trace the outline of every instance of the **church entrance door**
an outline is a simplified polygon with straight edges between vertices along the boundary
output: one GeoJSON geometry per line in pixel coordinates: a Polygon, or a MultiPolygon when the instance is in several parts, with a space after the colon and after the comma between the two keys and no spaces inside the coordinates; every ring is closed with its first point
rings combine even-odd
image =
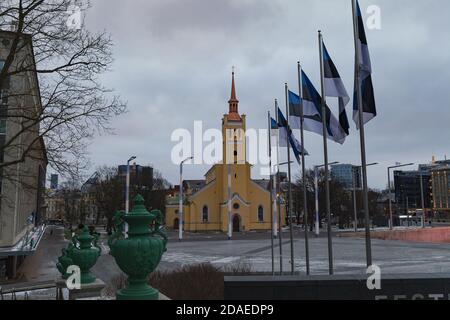
{"type": "Polygon", "coordinates": [[[233,218],[233,232],[240,232],[240,216],[237,214],[235,214],[233,218]]]}

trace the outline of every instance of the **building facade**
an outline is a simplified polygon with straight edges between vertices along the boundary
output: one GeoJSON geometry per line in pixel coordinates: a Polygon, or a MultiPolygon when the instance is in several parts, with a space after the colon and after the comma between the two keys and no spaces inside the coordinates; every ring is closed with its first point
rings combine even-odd
{"type": "Polygon", "coordinates": [[[402,215],[406,215],[408,210],[415,210],[425,208],[426,210],[432,207],[431,200],[431,186],[430,182],[431,174],[429,165],[419,165],[419,169],[411,171],[394,171],[394,178],[395,198],[398,214],[402,215]],[[422,191],[423,193],[424,204],[422,206],[422,191]]]}
{"type": "MultiPolygon", "coordinates": [[[[0,105],[0,163],[6,164],[0,170],[0,270],[5,266],[7,277],[14,277],[17,268],[25,255],[29,254],[34,249],[28,245],[29,251],[17,250],[17,246],[27,247],[28,235],[41,222],[45,215],[45,205],[44,198],[47,161],[45,146],[44,142],[39,132],[39,124],[29,119],[35,119],[42,111],[38,78],[36,72],[30,71],[22,71],[15,73],[19,66],[28,66],[31,71],[35,69],[34,55],[31,37],[27,35],[20,35],[19,42],[19,48],[16,52],[15,59],[7,71],[8,76],[0,89],[1,94],[0,105]]],[[[17,35],[12,32],[0,31],[0,69],[3,69],[13,40],[17,35]]]]}
{"type": "Polygon", "coordinates": [[[331,177],[338,182],[343,185],[345,189],[352,190],[354,189],[352,188],[361,189],[362,184],[361,181],[361,171],[360,167],[349,164],[337,164],[331,166],[331,177]]]}
{"type": "MultiPolygon", "coordinates": [[[[229,221],[233,232],[237,232],[253,230],[271,230],[271,208],[269,186],[269,180],[251,180],[251,166],[247,161],[247,150],[245,133],[246,127],[246,115],[239,115],[235,87],[234,74],[233,72],[231,95],[229,102],[229,112],[222,118],[222,138],[223,158],[221,162],[213,166],[206,172],[204,180],[183,181],[184,198],[183,211],[183,229],[192,232],[217,231],[225,232],[229,231],[229,221]],[[228,201],[231,197],[231,214],[229,215],[228,201]]],[[[167,199],[166,212],[166,223],[169,228],[178,228],[180,223],[179,204],[179,192],[174,191],[167,199]]],[[[282,208],[277,211],[281,213],[284,225],[284,209],[282,208]]]]}
{"type": "Polygon", "coordinates": [[[45,197],[46,211],[46,220],[64,220],[65,210],[65,206],[64,199],[60,191],[49,189],[46,193],[45,197]]]}
{"type": "MultiPolygon", "coordinates": [[[[153,168],[149,166],[141,166],[134,163],[130,165],[130,192],[133,194],[142,193],[146,193],[146,191],[151,191],[153,187],[153,168]]],[[[118,167],[118,175],[124,187],[126,184],[127,165],[122,165],[118,167]]],[[[125,199],[125,187],[124,188],[123,198],[125,199]]]]}
{"type": "Polygon", "coordinates": [[[431,170],[432,190],[433,204],[433,208],[435,211],[446,212],[450,212],[450,163],[448,164],[444,164],[438,165],[431,170]]]}

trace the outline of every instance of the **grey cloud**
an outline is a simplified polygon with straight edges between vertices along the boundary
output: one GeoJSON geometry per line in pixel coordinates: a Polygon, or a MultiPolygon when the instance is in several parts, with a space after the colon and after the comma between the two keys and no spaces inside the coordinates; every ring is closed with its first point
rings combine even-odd
{"type": "MultiPolygon", "coordinates": [[[[99,137],[90,148],[95,164],[117,164],[125,161],[130,154],[139,153],[139,162],[155,164],[173,183],[177,183],[177,166],[170,163],[171,133],[176,128],[192,128],[194,120],[205,120],[204,127],[220,127],[222,114],[227,111],[230,85],[230,71],[232,64],[237,66],[237,88],[241,112],[248,114],[248,126],[257,128],[266,127],[266,111],[273,108],[273,99],[278,98],[284,107],[283,85],[287,81],[296,92],[296,61],[300,59],[315,85],[319,84],[317,30],[322,29],[329,50],[351,94],[353,88],[353,41],[350,0],[203,1],[199,0],[143,1],[96,0],[88,18],[88,27],[93,30],[104,29],[110,31],[116,44],[114,72],[104,76],[105,83],[115,88],[129,103],[130,113],[114,120],[118,135],[99,137]]],[[[382,30],[367,31],[374,71],[374,80],[379,116],[367,125],[367,153],[369,161],[378,161],[380,165],[369,170],[369,185],[381,188],[386,185],[386,166],[397,161],[428,162],[433,154],[442,157],[448,152],[450,84],[449,55],[450,3],[445,0],[426,1],[422,0],[360,0],[362,10],[373,4],[380,6],[382,17],[382,30]]],[[[342,162],[360,163],[359,136],[352,123],[351,135],[344,146],[330,144],[330,159],[342,162]]],[[[308,167],[323,162],[321,137],[307,133],[306,149],[312,154],[307,160],[308,167]]],[[[208,167],[198,166],[187,169],[187,178],[200,178],[208,167]]],[[[333,110],[338,110],[335,102],[330,99],[333,110]]],[[[351,106],[347,110],[351,115],[351,106]]]]}

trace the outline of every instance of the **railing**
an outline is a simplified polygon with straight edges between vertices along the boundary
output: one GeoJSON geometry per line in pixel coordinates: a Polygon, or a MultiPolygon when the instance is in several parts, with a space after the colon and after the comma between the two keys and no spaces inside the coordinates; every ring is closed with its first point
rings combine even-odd
{"type": "MultiPolygon", "coordinates": [[[[5,295],[11,295],[11,300],[17,300],[17,293],[21,293],[24,292],[24,300],[29,300],[29,293],[27,292],[39,290],[56,288],[56,285],[54,281],[47,281],[45,282],[44,282],[32,284],[16,287],[15,286],[11,286],[7,288],[0,286],[0,300],[5,300],[5,295]]],[[[57,294],[58,296],[58,291],[57,294]]]]}

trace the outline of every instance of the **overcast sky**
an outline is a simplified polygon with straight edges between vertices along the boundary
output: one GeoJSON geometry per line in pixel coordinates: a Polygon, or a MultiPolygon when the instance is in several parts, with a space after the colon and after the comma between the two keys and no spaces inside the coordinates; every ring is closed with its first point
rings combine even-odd
{"type": "MultiPolygon", "coordinates": [[[[136,0],[93,0],[93,7],[87,15],[87,29],[110,31],[115,44],[113,71],[104,77],[105,85],[112,87],[128,102],[129,113],[119,117],[112,123],[117,133],[113,136],[102,136],[95,139],[90,148],[93,167],[104,164],[116,165],[125,163],[129,156],[137,155],[139,164],[151,164],[175,185],[178,180],[178,166],[171,163],[171,150],[174,145],[170,140],[172,131],[178,128],[193,130],[194,120],[203,120],[205,128],[220,128],[222,115],[227,112],[230,93],[231,66],[236,66],[236,81],[240,112],[247,115],[247,126],[251,128],[265,128],[267,111],[273,109],[273,100],[277,97],[284,104],[284,83],[288,82],[293,89],[297,88],[296,63],[299,59],[315,85],[319,90],[319,68],[317,30],[322,30],[327,48],[352,96],[354,52],[351,6],[350,0],[136,0]]],[[[369,5],[378,5],[381,10],[381,30],[366,30],[371,54],[378,116],[366,126],[367,162],[380,162],[378,166],[369,168],[369,187],[384,188],[387,183],[386,167],[397,162],[429,163],[433,154],[442,159],[449,153],[450,127],[450,44],[450,2],[446,0],[360,0],[363,15],[369,5]]],[[[331,161],[360,164],[359,135],[352,121],[350,135],[343,147],[330,141],[329,156],[331,161]]],[[[305,146],[311,155],[307,160],[307,167],[323,163],[322,137],[307,132],[305,146]]],[[[188,166],[185,170],[185,179],[201,179],[209,166],[188,166]]],[[[330,99],[330,107],[337,113],[337,104],[330,99]]],[[[255,167],[252,177],[259,178],[259,171],[255,167]]],[[[350,104],[347,111],[351,116],[350,104]]],[[[293,169],[299,171],[297,164],[293,169]]]]}

